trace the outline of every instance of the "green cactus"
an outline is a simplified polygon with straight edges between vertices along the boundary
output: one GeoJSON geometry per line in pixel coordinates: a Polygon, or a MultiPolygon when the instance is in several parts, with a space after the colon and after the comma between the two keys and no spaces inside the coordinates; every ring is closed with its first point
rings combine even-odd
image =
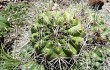
{"type": "MultiPolygon", "coordinates": [[[[87,65],[86,67],[87,64],[89,67],[87,69],[91,68],[93,70],[101,70],[102,68],[100,67],[103,67],[103,64],[107,59],[108,58],[110,57],[110,48],[106,46],[105,48],[105,46],[102,48],[95,48],[97,49],[86,51],[88,50],[82,50],[84,51],[80,52],[82,54],[79,54],[79,58],[77,59],[77,63],[79,63],[75,66],[80,70],[82,70],[86,69],[87,65]]],[[[75,68],[76,67],[72,67],[71,70],[74,70],[75,68]]]]}
{"type": "Polygon", "coordinates": [[[37,16],[37,18],[36,23],[35,23],[33,28],[32,29],[32,42],[36,50],[36,52],[42,54],[48,58],[48,60],[49,60],[60,57],[71,57],[75,55],[79,52],[80,48],[80,42],[84,41],[83,40],[84,33],[82,29],[82,26],[80,22],[77,18],[73,18],[73,14],[72,16],[69,12],[66,11],[64,12],[56,11],[48,11],[43,13],[42,13],[37,16]]]}
{"type": "Polygon", "coordinates": [[[91,36],[88,40],[88,42],[92,44],[96,44],[105,45],[109,40],[106,38],[110,35],[109,34],[110,29],[107,25],[96,13],[93,13],[88,16],[91,17],[90,26],[90,31],[91,35],[90,33],[91,36]],[[91,37],[92,37],[92,38],[91,39],[91,37]]]}
{"type": "MultiPolygon", "coordinates": [[[[106,23],[104,23],[104,21],[98,16],[96,16],[98,15],[94,13],[94,14],[89,15],[89,17],[93,18],[91,19],[92,21],[90,24],[90,35],[92,36],[88,37],[88,44],[89,44],[91,45],[87,47],[92,48],[88,50],[90,51],[86,50],[88,49],[80,51],[79,58],[77,61],[78,64],[75,66],[80,69],[78,70],[86,70],[87,64],[89,67],[87,69],[91,68],[93,70],[101,70],[103,66],[103,64],[110,55],[109,56],[110,52],[110,48],[109,45],[106,44],[109,43],[109,39],[107,39],[107,37],[109,34],[110,29],[108,28],[106,23]],[[94,47],[95,44],[95,49],[94,47]]],[[[74,70],[75,67],[73,67],[72,70],[74,70]]]]}

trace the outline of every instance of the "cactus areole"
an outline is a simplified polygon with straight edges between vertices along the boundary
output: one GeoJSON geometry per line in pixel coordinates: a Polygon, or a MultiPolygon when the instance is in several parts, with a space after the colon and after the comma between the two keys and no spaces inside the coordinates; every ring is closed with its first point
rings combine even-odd
{"type": "Polygon", "coordinates": [[[47,60],[49,60],[60,57],[72,57],[77,54],[78,54],[78,51],[79,53],[81,47],[80,44],[83,40],[84,33],[82,29],[82,26],[79,20],[78,19],[73,17],[74,16],[69,13],[71,12],[68,12],[64,11],[66,12],[54,11],[48,11],[37,15],[37,17],[36,22],[31,30],[32,30],[32,43],[38,54],[42,54],[43,56],[47,56],[45,57],[49,59],[47,60]]]}

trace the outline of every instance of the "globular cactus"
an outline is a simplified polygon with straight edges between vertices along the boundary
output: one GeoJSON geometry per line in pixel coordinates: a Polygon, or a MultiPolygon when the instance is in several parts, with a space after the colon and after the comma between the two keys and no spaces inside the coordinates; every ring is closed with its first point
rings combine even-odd
{"type": "MultiPolygon", "coordinates": [[[[77,58],[77,63],[79,64],[75,65],[81,70],[90,68],[94,70],[99,70],[103,69],[104,66],[102,65],[106,63],[107,58],[109,58],[110,56],[110,48],[107,46],[102,47],[104,48],[97,48],[92,50],[86,51],[88,50],[82,50],[84,51],[80,53],[82,54],[80,54],[78,60],[77,58]],[[86,68],[86,65],[88,65],[88,68],[86,68]]],[[[71,69],[74,70],[74,67],[71,69]]]]}
{"type": "Polygon", "coordinates": [[[95,13],[93,13],[88,16],[91,17],[91,21],[89,22],[90,28],[89,27],[90,31],[89,29],[90,33],[89,34],[86,42],[87,46],[85,46],[86,49],[80,52],[79,57],[77,61],[78,65],[75,66],[79,66],[77,67],[81,69],[82,70],[87,68],[85,67],[84,66],[88,64],[90,66],[86,69],[92,68],[91,69],[95,70],[99,70],[102,69],[104,63],[109,56],[110,58],[110,48],[108,42],[109,44],[109,37],[107,40],[107,36],[109,36],[110,29],[108,28],[106,23],[104,23],[104,21],[95,13]],[[86,62],[88,63],[85,63],[86,62]]]}
{"type": "Polygon", "coordinates": [[[69,13],[71,12],[64,11],[66,12],[54,11],[48,11],[43,13],[42,13],[38,15],[37,16],[36,22],[33,27],[32,30],[32,42],[35,48],[37,53],[40,54],[42,54],[48,58],[47,60],[49,60],[60,57],[72,57],[78,53],[79,53],[79,52],[81,48],[80,44],[83,40],[84,33],[82,27],[82,26],[79,20],[78,19],[73,17],[74,16],[69,13]]]}
{"type": "Polygon", "coordinates": [[[97,44],[104,45],[108,42],[106,41],[110,41],[106,38],[109,36],[109,32],[110,30],[106,23],[96,14],[94,13],[90,15],[92,19],[91,18],[92,22],[90,24],[91,27],[90,28],[91,36],[93,37],[91,43],[93,44],[97,44]]]}

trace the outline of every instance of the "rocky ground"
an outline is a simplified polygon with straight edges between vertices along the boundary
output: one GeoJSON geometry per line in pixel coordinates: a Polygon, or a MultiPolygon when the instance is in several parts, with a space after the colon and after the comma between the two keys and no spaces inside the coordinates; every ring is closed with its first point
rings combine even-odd
{"type": "MultiPolygon", "coordinates": [[[[26,14],[27,18],[26,21],[26,25],[23,26],[16,31],[16,33],[12,33],[10,37],[14,36],[13,37],[15,38],[16,36],[15,42],[14,40],[13,48],[14,48],[12,52],[15,53],[13,55],[15,56],[16,54],[17,59],[19,56],[19,51],[22,50],[22,49],[26,44],[30,42],[31,36],[31,27],[34,22],[34,20],[36,16],[37,12],[38,14],[38,9],[40,13],[39,7],[41,10],[41,8],[44,9],[42,8],[47,9],[48,6],[49,7],[48,5],[47,8],[44,4],[47,4],[44,2],[39,2],[35,1],[37,2],[32,2],[32,6],[31,6],[27,15],[26,14]]],[[[105,22],[110,26],[110,3],[105,3],[102,9],[96,12],[98,13],[98,14],[104,21],[105,22]]],[[[109,66],[108,64],[107,67],[108,65],[107,69],[104,70],[109,70],[110,66],[110,65],[108,62],[109,66]]],[[[72,2],[70,2],[69,1],[67,5],[70,3],[72,2]]],[[[1,5],[0,7],[1,9],[1,5]]],[[[108,59],[106,60],[108,61],[108,59]]],[[[51,4],[50,5],[51,7],[51,4]]]]}
{"type": "MultiPolygon", "coordinates": [[[[13,35],[14,39],[16,36],[16,40],[15,40],[13,45],[14,49],[14,51],[13,51],[16,55],[20,53],[17,53],[22,49],[24,45],[25,45],[30,41],[31,35],[31,29],[30,29],[33,23],[34,23],[34,18],[35,20],[36,14],[39,12],[43,12],[39,10],[41,9],[44,10],[48,8],[53,9],[51,8],[56,8],[60,7],[60,10],[63,10],[67,8],[65,7],[69,5],[73,2],[69,1],[65,2],[66,3],[62,3],[55,5],[55,6],[50,3],[50,5],[48,6],[46,6],[46,2],[35,1],[30,3],[32,3],[32,5],[29,10],[28,14],[25,16],[27,17],[26,20],[26,25],[23,26],[17,29],[16,33],[11,34],[11,38],[13,35]]],[[[110,3],[105,3],[101,10],[95,12],[98,13],[99,16],[109,25],[110,25],[110,3]]],[[[80,2],[85,4],[83,5],[87,5],[87,3],[82,2],[80,2]]]]}

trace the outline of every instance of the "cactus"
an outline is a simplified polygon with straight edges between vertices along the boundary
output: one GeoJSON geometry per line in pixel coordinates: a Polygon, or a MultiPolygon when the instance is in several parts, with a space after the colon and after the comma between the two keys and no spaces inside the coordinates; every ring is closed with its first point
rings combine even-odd
{"type": "MultiPolygon", "coordinates": [[[[109,26],[108,28],[106,23],[104,23],[104,21],[96,14],[94,13],[90,15],[92,18],[92,22],[90,23],[91,29],[90,27],[91,36],[93,37],[91,42],[92,44],[96,44],[105,45],[109,40],[107,38],[109,35],[109,30],[110,32],[109,26]]],[[[89,42],[90,42],[90,41],[89,40],[89,42]]]]}
{"type": "MultiPolygon", "coordinates": [[[[80,51],[79,58],[77,59],[77,63],[79,63],[75,66],[81,70],[85,70],[91,68],[93,70],[101,70],[103,66],[103,63],[108,59],[106,58],[110,57],[110,48],[108,44],[109,43],[109,39],[107,39],[107,36],[109,36],[109,33],[110,29],[108,28],[106,23],[104,23],[104,22],[99,16],[98,17],[96,13],[92,13],[94,14],[90,14],[89,17],[93,18],[91,19],[92,21],[90,24],[90,32],[89,36],[87,40],[87,46],[84,46],[87,48],[84,50],[80,51]],[[89,51],[86,49],[89,48],[89,51]],[[88,65],[88,67],[85,66],[88,65]]],[[[75,67],[71,68],[74,70],[75,67]]]]}
{"type": "Polygon", "coordinates": [[[73,18],[73,14],[72,16],[69,12],[65,11],[66,12],[55,11],[48,11],[43,13],[42,13],[37,16],[37,18],[36,22],[33,27],[31,31],[32,31],[32,42],[37,53],[42,54],[48,58],[48,60],[51,60],[55,58],[62,57],[72,57],[77,54],[80,50],[80,44],[83,40],[84,33],[82,29],[82,26],[80,22],[77,18],[73,18]]]}

